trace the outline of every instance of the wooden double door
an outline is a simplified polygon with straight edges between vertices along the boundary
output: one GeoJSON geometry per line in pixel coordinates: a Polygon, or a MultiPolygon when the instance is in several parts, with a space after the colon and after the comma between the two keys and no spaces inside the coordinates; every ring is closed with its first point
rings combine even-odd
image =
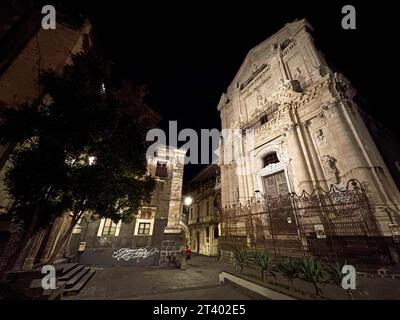
{"type": "Polygon", "coordinates": [[[264,190],[266,196],[273,198],[277,198],[280,196],[284,197],[288,195],[289,193],[285,172],[283,170],[276,173],[270,175],[263,178],[264,190]]]}

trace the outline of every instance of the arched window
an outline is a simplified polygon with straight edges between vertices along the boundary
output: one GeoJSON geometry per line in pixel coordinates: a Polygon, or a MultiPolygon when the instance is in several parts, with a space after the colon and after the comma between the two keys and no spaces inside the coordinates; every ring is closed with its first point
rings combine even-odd
{"type": "Polygon", "coordinates": [[[262,158],[263,162],[263,166],[265,167],[271,164],[278,163],[279,163],[279,159],[278,158],[276,152],[273,152],[269,153],[262,158]]]}
{"type": "Polygon", "coordinates": [[[213,233],[214,239],[218,239],[219,235],[219,231],[218,227],[215,227],[214,230],[214,235],[213,233]]]}

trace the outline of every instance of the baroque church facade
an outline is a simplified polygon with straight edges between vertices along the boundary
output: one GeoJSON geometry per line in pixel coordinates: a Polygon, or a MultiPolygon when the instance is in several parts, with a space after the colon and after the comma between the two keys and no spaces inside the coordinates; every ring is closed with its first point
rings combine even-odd
{"type": "Polygon", "coordinates": [[[398,232],[400,205],[400,195],[399,190],[362,118],[362,112],[354,100],[356,91],[345,76],[332,70],[314,44],[311,25],[304,19],[286,25],[275,34],[250,51],[231,84],[221,98],[218,107],[221,116],[222,128],[228,130],[235,138],[221,140],[220,150],[222,207],[238,204],[244,205],[251,198],[259,194],[274,198],[292,193],[299,195],[304,191],[310,194],[317,188],[328,190],[333,185],[343,190],[349,180],[356,179],[365,189],[373,205],[374,214],[381,236],[392,237],[394,232],[398,232]],[[240,136],[232,133],[237,129],[241,130],[240,136]]]}

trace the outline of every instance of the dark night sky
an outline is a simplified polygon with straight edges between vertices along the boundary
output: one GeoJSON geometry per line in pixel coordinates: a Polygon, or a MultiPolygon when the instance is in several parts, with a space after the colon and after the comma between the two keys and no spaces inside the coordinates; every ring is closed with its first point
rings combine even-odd
{"type": "MultiPolygon", "coordinates": [[[[216,107],[220,97],[232,80],[248,51],[271,35],[288,22],[306,17],[315,29],[314,38],[319,49],[325,53],[327,60],[347,77],[368,103],[368,112],[398,134],[398,129],[393,96],[397,88],[397,83],[389,78],[395,68],[397,39],[397,20],[394,5],[381,0],[378,4],[365,1],[225,1],[147,1],[143,3],[136,1],[105,1],[67,0],[67,4],[89,17],[95,28],[95,45],[115,62],[115,78],[125,78],[149,85],[150,90],[149,101],[152,107],[160,113],[163,119],[161,126],[165,127],[169,120],[177,120],[179,128],[220,128],[220,119],[216,107]],[[346,4],[353,4],[357,11],[357,30],[342,30],[341,25],[341,8],[346,4]]],[[[199,165],[186,168],[186,179],[198,171],[199,165]]]]}

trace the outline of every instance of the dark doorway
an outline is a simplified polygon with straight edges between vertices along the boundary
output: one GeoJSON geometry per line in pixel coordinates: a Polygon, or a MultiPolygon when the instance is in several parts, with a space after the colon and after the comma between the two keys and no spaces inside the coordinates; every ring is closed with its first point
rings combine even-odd
{"type": "Polygon", "coordinates": [[[197,246],[196,250],[199,254],[200,252],[200,233],[198,230],[196,233],[196,246],[197,246]]]}

